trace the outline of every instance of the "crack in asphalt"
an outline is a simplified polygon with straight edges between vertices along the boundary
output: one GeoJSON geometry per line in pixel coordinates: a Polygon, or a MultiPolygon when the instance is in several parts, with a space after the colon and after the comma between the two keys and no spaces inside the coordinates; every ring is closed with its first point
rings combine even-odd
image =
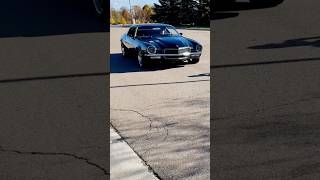
{"type": "Polygon", "coordinates": [[[128,112],[133,112],[139,115],[144,118],[148,119],[150,121],[149,128],[150,128],[149,131],[152,127],[152,119],[149,117],[143,114],[136,110],[124,109],[115,109],[111,108],[111,110],[121,111],[128,112]]]}
{"type": "Polygon", "coordinates": [[[87,158],[79,156],[74,154],[68,153],[50,152],[46,152],[28,151],[22,151],[11,149],[6,149],[1,146],[0,147],[0,152],[4,152],[13,153],[24,155],[40,155],[57,156],[65,156],[72,157],[79,160],[83,161],[87,164],[92,166],[98,169],[104,173],[102,174],[109,175],[111,174],[106,170],[106,169],[99,165],[93,162],[92,162],[87,158]]]}
{"type": "MultiPolygon", "coordinates": [[[[136,110],[128,109],[117,109],[111,108],[111,110],[121,111],[126,112],[133,112],[139,115],[144,118],[148,119],[150,122],[148,132],[143,135],[147,137],[147,139],[149,139],[148,135],[152,129],[153,128],[152,126],[153,120],[149,116],[145,115],[140,112],[136,110]]],[[[168,136],[169,136],[169,131],[167,127],[169,125],[167,124],[166,123],[159,120],[159,121],[162,125],[166,132],[166,134],[163,140],[161,141],[166,141],[168,136]]],[[[152,148],[150,148],[140,154],[143,155],[144,155],[150,151],[151,151],[152,148]]],[[[133,144],[141,138],[138,138],[138,139],[130,143],[133,144]]],[[[159,127],[156,127],[156,128],[159,133],[159,127]]],[[[142,157],[141,158],[142,160],[142,157]]]]}
{"type": "Polygon", "coordinates": [[[312,97],[299,99],[294,101],[282,103],[277,105],[263,108],[260,108],[252,111],[246,112],[242,112],[238,113],[225,117],[219,117],[213,118],[210,120],[220,120],[234,118],[249,114],[258,113],[268,110],[272,110],[273,109],[282,107],[291,105],[295,103],[307,102],[308,101],[315,99],[320,99],[320,96],[314,96],[312,97]]]}
{"type": "MultiPolygon", "coordinates": [[[[153,120],[149,116],[145,115],[140,112],[136,110],[128,109],[117,109],[111,108],[111,110],[119,111],[128,112],[133,112],[139,115],[144,118],[149,120],[150,124],[149,122],[149,127],[148,131],[145,135],[145,136],[149,136],[148,135],[152,129],[153,128],[152,123],[153,125],[153,120]]],[[[163,129],[165,129],[166,133],[166,135],[163,140],[164,141],[166,140],[169,134],[169,129],[168,131],[167,125],[166,123],[159,120],[158,121],[163,125],[163,129]]],[[[159,127],[156,127],[156,128],[159,133],[159,127]]],[[[132,142],[133,143],[136,141],[132,142]]]]}

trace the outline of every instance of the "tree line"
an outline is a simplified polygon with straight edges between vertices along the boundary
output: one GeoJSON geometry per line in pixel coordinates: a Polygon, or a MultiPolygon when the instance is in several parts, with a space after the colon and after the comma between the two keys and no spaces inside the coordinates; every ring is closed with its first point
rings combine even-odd
{"type": "Polygon", "coordinates": [[[138,5],[132,6],[131,13],[130,10],[124,7],[120,8],[120,10],[117,10],[113,8],[111,8],[110,15],[110,24],[132,24],[132,16],[135,20],[135,23],[147,23],[152,22],[151,16],[154,14],[154,10],[152,6],[148,5],[145,5],[142,7],[138,5]]]}
{"type": "Polygon", "coordinates": [[[132,7],[132,14],[127,8],[123,7],[119,10],[112,8],[110,12],[110,24],[132,24],[132,15],[135,20],[135,23],[148,23],[152,22],[161,23],[165,23],[175,25],[180,25],[203,26],[209,26],[210,22],[210,0],[159,0],[159,2],[152,5],[145,5],[142,7],[136,5],[132,7]]]}

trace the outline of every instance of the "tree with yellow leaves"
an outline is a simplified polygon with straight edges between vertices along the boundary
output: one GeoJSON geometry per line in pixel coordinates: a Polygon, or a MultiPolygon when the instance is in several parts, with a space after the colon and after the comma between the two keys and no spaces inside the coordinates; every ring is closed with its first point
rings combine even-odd
{"type": "Polygon", "coordinates": [[[126,19],[122,16],[119,23],[123,25],[126,24],[127,24],[126,19]]]}

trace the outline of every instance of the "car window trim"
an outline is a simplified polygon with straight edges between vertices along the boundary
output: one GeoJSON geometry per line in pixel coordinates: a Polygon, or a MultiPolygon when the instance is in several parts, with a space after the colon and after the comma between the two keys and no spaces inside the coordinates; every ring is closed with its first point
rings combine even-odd
{"type": "Polygon", "coordinates": [[[137,33],[137,31],[139,27],[135,27],[134,38],[136,37],[137,33]]]}

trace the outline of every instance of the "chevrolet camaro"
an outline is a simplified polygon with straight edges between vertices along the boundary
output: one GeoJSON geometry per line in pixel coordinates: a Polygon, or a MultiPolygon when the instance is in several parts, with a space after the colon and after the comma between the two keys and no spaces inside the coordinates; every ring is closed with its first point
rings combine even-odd
{"type": "Polygon", "coordinates": [[[202,52],[202,45],[194,40],[185,37],[174,28],[176,27],[166,24],[138,24],[130,27],[127,33],[124,34],[121,38],[121,50],[123,56],[133,55],[137,58],[140,67],[144,67],[152,62],[158,61],[166,63],[177,62],[186,62],[192,64],[198,63],[202,52]]]}

